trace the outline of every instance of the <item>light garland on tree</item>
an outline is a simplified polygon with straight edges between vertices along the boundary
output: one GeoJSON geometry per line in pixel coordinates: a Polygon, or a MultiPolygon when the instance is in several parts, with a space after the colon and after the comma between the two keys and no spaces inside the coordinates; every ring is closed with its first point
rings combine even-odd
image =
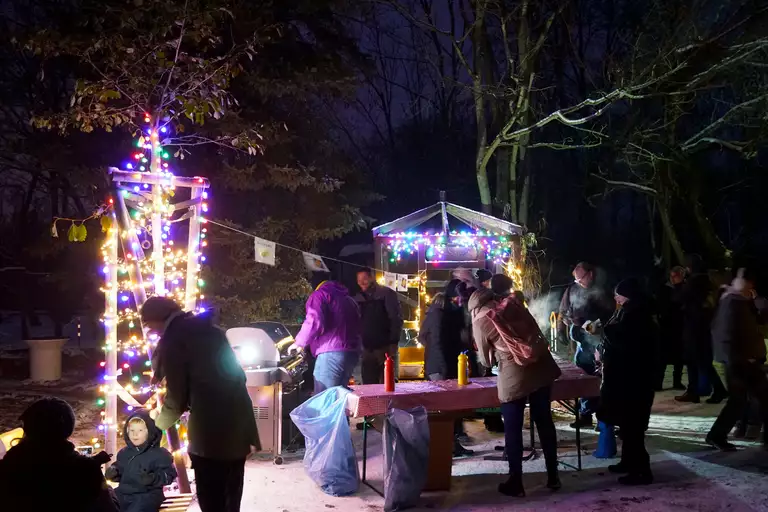
{"type": "Polygon", "coordinates": [[[425,248],[425,255],[428,260],[437,261],[441,260],[447,247],[468,247],[475,248],[487,258],[497,263],[505,263],[510,256],[512,246],[507,235],[485,231],[478,231],[473,233],[464,231],[460,232],[453,231],[447,235],[442,234],[418,233],[412,232],[391,234],[387,236],[389,240],[386,248],[390,255],[390,263],[400,262],[403,256],[417,254],[421,248],[425,248]]]}
{"type": "MultiPolygon", "coordinates": [[[[199,274],[206,257],[201,252],[207,245],[207,232],[205,215],[208,211],[207,181],[202,178],[189,179],[200,193],[192,199],[199,199],[196,220],[199,224],[199,239],[190,241],[191,247],[179,247],[174,240],[174,224],[187,218],[172,219],[176,209],[170,199],[175,196],[177,179],[169,170],[170,153],[161,146],[160,135],[167,132],[167,128],[152,122],[151,116],[146,115],[144,121],[148,125],[136,141],[137,150],[132,156],[132,161],[124,165],[126,172],[131,172],[131,186],[121,185],[119,192],[126,207],[130,203],[128,226],[121,226],[110,217],[110,222],[102,222],[102,229],[107,235],[102,246],[102,271],[106,278],[102,290],[107,298],[105,311],[102,321],[108,334],[104,345],[105,359],[100,364],[104,371],[97,405],[102,408],[100,412],[99,436],[92,439],[93,448],[99,449],[111,430],[118,431],[118,410],[109,411],[109,400],[120,395],[127,403],[124,411],[130,414],[143,400],[130,400],[130,396],[150,398],[151,394],[164,392],[150,383],[152,372],[150,356],[158,341],[156,335],[145,336],[141,324],[139,311],[143,298],[159,295],[174,299],[185,309],[191,305],[194,313],[206,310],[201,302],[206,298],[202,292],[205,285],[199,274]],[[108,362],[110,355],[120,357],[112,375],[108,362]],[[153,221],[162,227],[158,238],[153,221]],[[155,251],[155,244],[160,239],[159,253],[155,251]],[[144,256],[144,251],[151,251],[149,257],[144,256]]],[[[182,429],[181,436],[185,441],[182,451],[186,449],[186,433],[182,429]]],[[[110,198],[109,205],[115,210],[115,200],[110,198]]]]}

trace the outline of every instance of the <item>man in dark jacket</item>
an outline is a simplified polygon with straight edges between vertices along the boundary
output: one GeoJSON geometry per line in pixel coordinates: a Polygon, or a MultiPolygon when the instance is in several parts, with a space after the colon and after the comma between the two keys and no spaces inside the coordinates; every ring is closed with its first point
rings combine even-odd
{"type": "Polygon", "coordinates": [[[662,391],[667,365],[673,365],[673,389],[680,390],[687,389],[682,383],[683,359],[683,324],[682,297],[685,275],[685,269],[681,267],[675,267],[670,270],[668,282],[658,292],[658,315],[660,327],[661,348],[660,346],[658,373],[656,377],[656,391],[662,391]]]}
{"type": "MultiPolygon", "coordinates": [[[[768,378],[762,368],[766,360],[766,347],[763,339],[759,314],[754,301],[755,293],[753,278],[741,269],[733,284],[721,297],[712,326],[712,335],[716,359],[725,364],[729,397],[706,438],[707,444],[724,451],[734,451],[735,447],[727,441],[727,435],[742,415],[748,403],[748,396],[752,396],[759,402],[764,424],[768,426],[768,378]]],[[[763,432],[763,443],[768,448],[768,432],[763,432]]]]}
{"type": "Polygon", "coordinates": [[[198,499],[202,512],[239,512],[243,488],[245,462],[248,455],[260,447],[251,401],[247,391],[245,375],[223,331],[212,324],[207,316],[184,313],[173,300],[162,297],[152,297],[146,301],[141,310],[142,323],[147,327],[162,336],[153,355],[154,379],[166,381],[166,393],[162,408],[155,420],[158,428],[165,430],[171,428],[184,412],[189,411],[189,452],[196,478],[198,499]]]}
{"type": "Polygon", "coordinates": [[[177,475],[171,453],[160,445],[162,434],[148,414],[143,411],[132,414],[126,421],[122,432],[126,446],[118,452],[116,462],[109,467],[105,473],[106,478],[119,484],[116,493],[120,503],[120,512],[158,512],[165,499],[163,487],[172,483],[177,475]]]}
{"type": "MultiPolygon", "coordinates": [[[[559,310],[559,317],[569,330],[569,336],[577,345],[574,361],[575,365],[589,375],[594,375],[597,369],[595,353],[600,343],[600,337],[592,334],[583,328],[584,324],[588,321],[595,322],[599,320],[604,323],[610,318],[615,308],[613,301],[596,281],[596,269],[589,263],[581,262],[573,270],[574,283],[566,291],[562,298],[559,310]]],[[[571,424],[573,428],[593,425],[592,415],[596,412],[598,397],[591,397],[580,400],[580,420],[571,424]]]]}
{"type": "Polygon", "coordinates": [[[706,402],[712,404],[719,404],[728,396],[727,392],[713,365],[712,341],[710,329],[713,314],[714,302],[713,286],[703,264],[701,257],[694,254],[687,257],[687,268],[688,276],[682,290],[683,324],[683,337],[684,351],[688,373],[688,389],[683,395],[675,397],[675,401],[696,403],[700,403],[700,376],[706,376],[712,388],[712,395],[706,402]]]}
{"type": "Polygon", "coordinates": [[[75,414],[69,404],[59,398],[44,398],[32,404],[21,416],[25,437],[15,446],[9,449],[0,463],[0,509],[4,512],[31,512],[61,510],[69,510],[81,512],[118,512],[118,507],[115,503],[100,469],[100,464],[109,460],[100,461],[79,454],[72,443],[67,440],[72,434],[75,426],[75,414]]]}
{"type": "Polygon", "coordinates": [[[390,288],[378,285],[371,269],[365,268],[357,272],[357,283],[361,290],[354,298],[360,308],[360,312],[362,323],[362,341],[363,345],[362,364],[362,376],[363,384],[383,384],[384,363],[388,354],[396,362],[399,341],[403,323],[402,313],[396,292],[390,288]]]}

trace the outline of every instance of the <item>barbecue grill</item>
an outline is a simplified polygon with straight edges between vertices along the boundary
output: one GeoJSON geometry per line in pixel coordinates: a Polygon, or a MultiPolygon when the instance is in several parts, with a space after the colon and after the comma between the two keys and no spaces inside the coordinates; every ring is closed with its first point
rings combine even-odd
{"type": "Polygon", "coordinates": [[[285,326],[277,322],[259,322],[247,327],[240,327],[229,329],[226,334],[230,344],[235,352],[247,378],[247,389],[253,405],[253,410],[263,450],[273,454],[275,464],[282,464],[283,410],[284,394],[298,394],[308,365],[302,354],[288,355],[288,348],[295,342],[285,326]]]}

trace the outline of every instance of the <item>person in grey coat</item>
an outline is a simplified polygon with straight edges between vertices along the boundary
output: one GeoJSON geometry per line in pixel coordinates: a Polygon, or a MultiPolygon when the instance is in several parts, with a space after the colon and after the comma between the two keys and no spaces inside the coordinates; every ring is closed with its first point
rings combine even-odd
{"type": "MultiPolygon", "coordinates": [[[[716,360],[725,365],[728,388],[728,398],[726,403],[706,437],[706,442],[712,446],[723,451],[735,451],[735,446],[727,441],[727,435],[742,415],[748,404],[748,399],[750,395],[758,401],[764,424],[768,424],[768,378],[763,370],[763,365],[766,360],[766,347],[763,339],[760,314],[755,304],[755,296],[754,277],[741,268],[732,284],[720,298],[712,326],[713,349],[716,360]]],[[[768,432],[763,432],[763,443],[768,448],[768,432]]]]}

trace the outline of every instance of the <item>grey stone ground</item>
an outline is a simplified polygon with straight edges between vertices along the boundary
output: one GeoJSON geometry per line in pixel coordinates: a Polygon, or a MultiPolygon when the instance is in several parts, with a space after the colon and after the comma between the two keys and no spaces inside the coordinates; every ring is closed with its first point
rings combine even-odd
{"type": "MultiPolygon", "coordinates": [[[[504,463],[481,460],[500,442],[499,436],[487,433],[479,422],[468,422],[467,429],[476,442],[470,447],[478,452],[475,457],[455,462],[453,468],[453,488],[450,493],[424,495],[421,508],[411,510],[493,511],[500,510],[594,511],[649,512],[689,510],[694,511],[768,511],[768,454],[756,443],[740,443],[741,451],[730,454],[717,453],[703,445],[703,438],[721,406],[682,404],[674,403],[672,390],[657,394],[648,440],[656,482],[651,486],[639,488],[620,487],[604,467],[615,461],[597,460],[587,453],[583,457],[584,471],[565,470],[562,474],[563,489],[555,494],[546,489],[543,460],[538,458],[524,464],[527,498],[513,499],[497,495],[496,487],[506,470],[504,463]]],[[[353,497],[337,498],[324,495],[304,473],[300,453],[287,457],[285,465],[275,466],[269,461],[249,461],[247,468],[243,512],[310,512],[317,511],[350,512],[383,510],[383,499],[363,485],[353,497]]],[[[574,433],[568,426],[567,416],[557,416],[561,459],[575,465],[574,433]]],[[[381,489],[381,437],[374,433],[370,439],[369,475],[374,485],[381,489]]],[[[591,454],[597,439],[596,434],[590,432],[585,435],[584,451],[591,454]]],[[[361,449],[361,435],[353,429],[356,446],[361,449]]],[[[193,504],[192,511],[200,510],[193,504]]]]}

